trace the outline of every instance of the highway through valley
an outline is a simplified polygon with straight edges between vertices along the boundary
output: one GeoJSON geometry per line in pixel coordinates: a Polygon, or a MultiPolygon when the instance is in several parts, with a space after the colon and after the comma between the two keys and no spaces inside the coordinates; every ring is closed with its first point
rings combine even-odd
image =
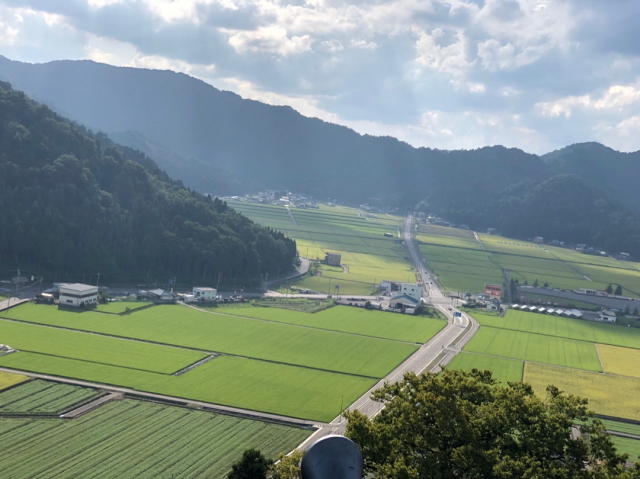
{"type": "MultiPolygon", "coordinates": [[[[375,417],[383,408],[383,404],[371,399],[371,393],[386,383],[393,383],[401,381],[405,373],[412,372],[419,374],[427,371],[434,372],[439,372],[442,365],[448,364],[477,331],[479,326],[473,318],[462,312],[459,317],[454,314],[458,311],[451,305],[451,301],[436,285],[431,273],[427,270],[417,247],[411,236],[412,216],[406,216],[404,224],[403,237],[408,254],[423,285],[423,298],[444,314],[447,319],[448,323],[443,329],[388,375],[347,408],[351,411],[356,409],[371,418],[375,417]]],[[[298,449],[306,449],[322,437],[331,434],[344,434],[346,424],[341,415],[328,424],[318,425],[319,429],[302,444],[298,449]]]]}

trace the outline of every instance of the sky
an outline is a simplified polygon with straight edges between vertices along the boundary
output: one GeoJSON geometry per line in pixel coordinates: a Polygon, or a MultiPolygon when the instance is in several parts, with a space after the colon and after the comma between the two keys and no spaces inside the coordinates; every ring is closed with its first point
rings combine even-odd
{"type": "Polygon", "coordinates": [[[0,54],[14,60],[36,63],[67,59],[88,59],[113,65],[181,71],[219,88],[270,104],[290,105],[303,114],[353,128],[360,133],[394,136],[415,146],[445,149],[470,149],[499,144],[541,154],[578,142],[597,141],[621,151],[640,151],[640,0],[367,0],[346,2],[329,0],[0,0],[0,54]]]}

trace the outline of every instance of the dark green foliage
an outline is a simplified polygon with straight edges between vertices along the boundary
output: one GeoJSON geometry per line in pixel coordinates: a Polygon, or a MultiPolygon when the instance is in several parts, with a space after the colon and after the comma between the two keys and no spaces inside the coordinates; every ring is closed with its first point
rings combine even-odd
{"type": "Polygon", "coordinates": [[[176,276],[185,282],[191,279],[213,281],[232,274],[245,283],[257,282],[260,274],[289,269],[296,250],[295,242],[276,232],[258,226],[220,201],[202,196],[169,179],[154,163],[139,152],[118,147],[102,135],[95,136],[55,114],[47,107],[30,100],[21,92],[11,90],[7,83],[0,86],[0,241],[0,259],[6,267],[29,266],[36,271],[49,274],[50,279],[76,279],[84,272],[101,272],[103,281],[130,281],[134,278],[167,278],[176,276]]]}
{"type": "Polygon", "coordinates": [[[592,142],[571,145],[556,151],[546,154],[541,157],[552,174],[577,174],[588,184],[605,190],[609,197],[627,206],[636,212],[640,212],[640,197],[638,190],[637,178],[640,178],[640,152],[627,153],[616,151],[601,144],[592,142]]]}
{"type": "Polygon", "coordinates": [[[242,458],[232,466],[232,472],[229,472],[228,479],[266,479],[269,468],[274,462],[263,456],[260,451],[253,449],[248,449],[243,454],[242,458]]]}
{"type": "Polygon", "coordinates": [[[615,290],[614,294],[617,296],[621,296],[623,293],[623,291],[621,285],[618,284],[615,290]]]}
{"type": "Polygon", "coordinates": [[[609,283],[605,290],[607,294],[612,294],[613,292],[613,286],[610,284],[609,283]]]}
{"type": "Polygon", "coordinates": [[[344,413],[348,420],[346,435],[359,445],[363,454],[366,472],[373,473],[372,477],[405,479],[478,478],[553,478],[560,479],[637,477],[624,472],[626,455],[618,455],[604,426],[586,408],[587,400],[564,394],[550,385],[544,400],[537,397],[529,385],[519,382],[503,387],[493,379],[490,372],[474,370],[469,372],[447,370],[437,376],[430,373],[424,375],[406,374],[402,382],[387,385],[372,394],[377,400],[385,402],[386,406],[372,421],[358,411],[344,413]],[[577,439],[572,438],[572,428],[576,423],[582,435],[577,439]]]}

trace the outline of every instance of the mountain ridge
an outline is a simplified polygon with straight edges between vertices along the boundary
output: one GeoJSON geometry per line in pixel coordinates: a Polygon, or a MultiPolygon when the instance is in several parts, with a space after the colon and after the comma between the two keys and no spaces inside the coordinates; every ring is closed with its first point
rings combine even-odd
{"type": "MultiPolygon", "coordinates": [[[[621,153],[596,143],[576,144],[541,156],[498,145],[468,150],[442,150],[425,147],[416,148],[393,137],[364,135],[347,127],[304,116],[289,106],[272,106],[223,91],[185,74],[170,71],[115,67],[90,61],[63,61],[34,65],[12,61],[0,56],[0,78],[13,79],[16,87],[70,114],[72,119],[91,128],[114,134],[130,146],[142,150],[191,188],[214,194],[236,194],[267,189],[302,192],[319,199],[336,199],[346,203],[411,209],[419,203],[428,204],[431,212],[478,229],[497,226],[512,231],[503,219],[512,217],[509,206],[517,209],[528,203],[540,206],[541,199],[532,193],[536,187],[558,176],[563,179],[552,182],[557,186],[564,183],[577,194],[563,197],[562,201],[572,203],[566,211],[580,211],[579,196],[586,195],[591,215],[605,231],[623,223],[636,224],[640,219],[640,195],[636,195],[636,178],[640,177],[640,153],[621,153]],[[611,218],[598,208],[598,204],[610,204],[611,218]]],[[[640,241],[634,234],[630,240],[609,239],[601,247],[625,247],[640,254],[640,241]]],[[[560,218],[551,218],[557,229],[551,235],[560,240],[575,236],[560,218]]],[[[542,217],[537,224],[521,225],[510,233],[523,238],[531,228],[546,230],[542,217]]],[[[581,242],[590,242],[592,238],[581,238],[581,242]]]]}

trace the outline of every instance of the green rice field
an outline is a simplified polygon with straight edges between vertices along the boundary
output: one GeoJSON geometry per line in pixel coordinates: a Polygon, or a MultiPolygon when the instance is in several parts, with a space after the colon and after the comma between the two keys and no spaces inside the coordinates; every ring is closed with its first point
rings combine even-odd
{"type": "Polygon", "coordinates": [[[635,435],[640,437],[640,424],[635,424],[605,419],[600,419],[601,421],[609,431],[615,431],[635,435]]]}
{"type": "MultiPolygon", "coordinates": [[[[129,341],[117,338],[66,330],[38,325],[0,319],[0,331],[4,340],[14,348],[21,351],[28,351],[80,360],[149,371],[170,374],[204,358],[208,355],[200,352],[146,343],[129,341]]],[[[40,316],[46,317],[48,311],[59,311],[54,307],[28,304],[11,310],[10,314],[20,315],[22,308],[32,309],[40,316]]],[[[70,318],[77,319],[85,316],[77,313],[69,313],[70,318]]],[[[97,317],[97,313],[89,313],[97,317]]]]}
{"type": "MultiPolygon", "coordinates": [[[[52,307],[35,306],[28,304],[8,311],[8,315],[22,320],[65,327],[182,347],[222,353],[338,372],[381,378],[417,349],[415,345],[404,343],[280,323],[206,312],[179,305],[165,305],[139,311],[129,316],[112,316],[95,313],[84,314],[72,313],[67,314],[52,307]]],[[[39,348],[24,348],[36,352],[50,352],[52,346],[45,341],[39,348]]],[[[117,342],[121,340],[88,335],[85,340],[117,342]]],[[[121,345],[134,351],[143,344],[127,342],[121,345]]],[[[203,357],[201,353],[188,351],[196,360],[188,362],[183,367],[203,357]]],[[[86,358],[78,353],[68,352],[68,357],[86,358]]],[[[25,342],[31,342],[29,333],[19,339],[25,342]]],[[[77,334],[72,332],[53,330],[61,335],[77,334]]],[[[173,372],[181,368],[177,367],[163,372],[173,372]]],[[[30,326],[9,322],[12,326],[18,324],[24,328],[30,326]]],[[[81,348],[85,339],[78,339],[81,348]]],[[[15,340],[17,349],[22,348],[15,340]]]]}
{"type": "Polygon", "coordinates": [[[0,393],[0,416],[4,413],[19,414],[60,414],[74,407],[94,399],[102,395],[100,391],[93,389],[41,380],[32,380],[0,393]]]}
{"type": "Polygon", "coordinates": [[[340,414],[341,406],[350,404],[375,384],[377,379],[320,371],[307,368],[229,356],[220,356],[179,376],[168,375],[33,353],[21,352],[0,358],[0,366],[9,368],[83,380],[110,385],[119,386],[186,399],[196,400],[300,418],[329,422],[340,414]]]}
{"type": "Polygon", "coordinates": [[[287,284],[321,293],[334,294],[365,295],[372,294],[381,280],[411,281],[415,279],[403,245],[395,242],[395,238],[384,237],[385,233],[396,235],[397,228],[402,225],[402,218],[382,214],[372,215],[356,209],[343,207],[332,207],[321,205],[319,209],[303,209],[291,207],[290,211],[297,224],[292,221],[284,207],[230,201],[229,205],[260,224],[277,229],[296,240],[300,255],[307,258],[323,260],[326,252],[340,253],[342,257],[342,264],[348,268],[348,272],[320,264],[320,272],[315,276],[308,275],[287,284]]]}
{"type": "Polygon", "coordinates": [[[510,330],[487,327],[481,327],[468,344],[464,347],[465,351],[535,362],[593,371],[601,371],[600,365],[594,344],[587,342],[510,330]]]}
{"type": "Polygon", "coordinates": [[[439,227],[428,225],[420,225],[419,232],[420,249],[429,267],[437,276],[444,288],[450,291],[468,291],[472,293],[483,292],[485,283],[504,283],[503,271],[509,278],[517,279],[521,283],[533,284],[537,279],[541,286],[546,282],[552,287],[562,289],[605,289],[609,283],[622,285],[625,296],[640,296],[640,264],[616,260],[612,258],[587,255],[572,250],[491,235],[479,234],[482,245],[475,239],[472,232],[462,229],[439,227]]]}
{"type": "Polygon", "coordinates": [[[446,320],[426,317],[419,317],[401,314],[343,306],[336,306],[314,313],[304,313],[271,308],[251,307],[226,310],[224,314],[230,314],[327,330],[401,341],[420,343],[426,342],[446,325],[446,320]]]}
{"type": "Polygon", "coordinates": [[[620,346],[631,348],[640,348],[640,333],[639,329],[569,318],[558,317],[535,313],[512,310],[508,310],[504,317],[491,316],[478,313],[472,314],[482,326],[534,333],[542,335],[620,346]]]}
{"type": "Polygon", "coordinates": [[[493,378],[504,384],[508,382],[517,382],[522,381],[524,364],[522,361],[471,353],[462,352],[454,357],[454,359],[447,365],[447,369],[458,369],[467,371],[473,369],[493,371],[493,378]]]}
{"type": "Polygon", "coordinates": [[[616,436],[612,436],[613,442],[616,448],[619,453],[628,454],[630,462],[636,462],[640,457],[640,440],[616,436]]]}
{"type": "Polygon", "coordinates": [[[128,399],[108,403],[85,415],[71,420],[52,419],[0,418],[0,440],[3,445],[3,452],[0,456],[0,468],[4,478],[92,477],[147,478],[168,479],[182,477],[225,478],[230,471],[232,464],[239,459],[246,448],[258,448],[269,458],[276,458],[279,453],[287,453],[311,434],[309,430],[170,406],[128,399]]]}
{"type": "Polygon", "coordinates": [[[179,305],[166,305],[140,310],[126,316],[108,315],[90,311],[74,313],[43,305],[24,304],[6,313],[15,320],[0,319],[0,329],[19,352],[0,357],[0,366],[20,371],[35,372],[119,386],[178,397],[315,420],[329,421],[339,414],[341,405],[350,404],[405,359],[446,324],[444,320],[344,307],[335,307],[311,314],[298,311],[256,307],[228,309],[226,314],[202,311],[179,305]],[[173,374],[213,354],[214,358],[178,375],[173,374]]]}

